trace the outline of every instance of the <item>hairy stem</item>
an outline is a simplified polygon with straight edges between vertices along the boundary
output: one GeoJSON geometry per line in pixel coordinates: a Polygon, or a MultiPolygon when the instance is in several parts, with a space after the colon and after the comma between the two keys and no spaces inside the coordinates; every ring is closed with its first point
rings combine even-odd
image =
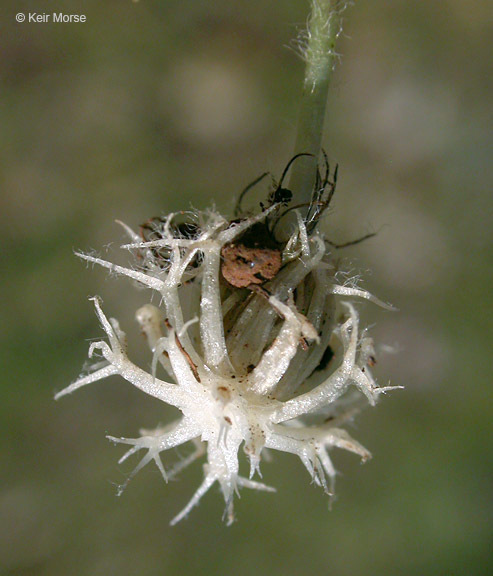
{"type": "MultiPolygon", "coordinates": [[[[294,154],[308,153],[313,156],[301,156],[292,166],[289,188],[293,193],[293,204],[310,203],[315,181],[318,158],[320,153],[329,82],[336,55],[335,44],[341,30],[341,13],[347,4],[338,0],[311,0],[311,11],[305,35],[298,42],[306,66],[294,154]]],[[[282,224],[282,233],[287,234],[290,228],[295,222],[294,218],[285,218],[282,224]]]]}

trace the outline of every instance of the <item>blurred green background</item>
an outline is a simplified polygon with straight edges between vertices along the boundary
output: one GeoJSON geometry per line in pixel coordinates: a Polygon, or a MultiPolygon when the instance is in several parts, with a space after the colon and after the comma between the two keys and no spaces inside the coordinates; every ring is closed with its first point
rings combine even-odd
{"type": "Polygon", "coordinates": [[[339,183],[333,209],[324,225],[331,240],[342,242],[379,229],[378,237],[340,253],[349,269],[364,276],[366,288],[401,308],[397,314],[366,306],[363,315],[379,343],[395,347],[398,353],[381,355],[377,372],[380,382],[405,385],[359,416],[351,433],[373,452],[374,459],[362,467],[354,455],[333,452],[339,475],[334,510],[294,456],[275,453],[273,462],[263,465],[264,481],[277,487],[277,495],[245,491],[236,503],[237,521],[229,530],[220,522],[224,503],[214,488],[186,521],[171,529],[167,522],[184,506],[202,478],[199,463],[167,486],[152,465],[136,476],[120,499],[115,490],[137,461],[117,465],[123,450],[105,440],[106,433],[131,437],[172,417],[168,409],[115,377],[55,403],[52,395],[77,377],[86,358],[88,339],[102,336],[87,295],[101,294],[108,314],[118,317],[129,335],[132,355],[144,365],[150,361],[134,321],[134,310],[149,300],[149,293],[82,264],[72,249],[110,251],[111,258],[125,262],[117,247],[124,237],[116,217],[135,227],[149,218],[172,210],[216,204],[229,211],[238,192],[265,169],[279,175],[292,153],[303,64],[286,46],[306,20],[308,2],[162,0],[4,1],[0,9],[1,224],[2,267],[0,493],[0,573],[18,576],[235,574],[422,575],[484,575],[492,572],[492,394],[491,390],[493,198],[486,166],[491,152],[491,4],[485,0],[438,0],[431,2],[360,0],[348,11],[338,48],[343,56],[331,85],[325,143],[331,162],[339,162],[339,183]],[[16,12],[85,13],[85,24],[15,23],[16,12]]]}

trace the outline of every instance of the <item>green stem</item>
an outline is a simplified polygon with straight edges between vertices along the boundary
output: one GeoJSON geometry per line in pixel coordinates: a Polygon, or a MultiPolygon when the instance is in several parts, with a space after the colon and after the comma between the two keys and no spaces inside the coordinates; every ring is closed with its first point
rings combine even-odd
{"type": "MultiPolygon", "coordinates": [[[[293,204],[310,203],[315,182],[316,172],[321,145],[330,76],[334,66],[334,61],[336,57],[335,44],[341,29],[341,20],[340,15],[346,5],[338,0],[311,0],[311,11],[306,34],[306,41],[302,47],[302,53],[306,64],[297,134],[294,153],[308,153],[313,156],[303,156],[296,160],[291,170],[289,188],[293,194],[293,204]]],[[[288,234],[294,218],[285,218],[282,227],[283,234],[288,234]]]]}

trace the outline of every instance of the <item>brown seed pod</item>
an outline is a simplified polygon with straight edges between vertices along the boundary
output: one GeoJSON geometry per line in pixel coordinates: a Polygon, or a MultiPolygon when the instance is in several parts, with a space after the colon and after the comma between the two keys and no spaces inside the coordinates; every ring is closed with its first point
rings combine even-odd
{"type": "MultiPolygon", "coordinates": [[[[266,218],[265,222],[255,224],[250,228],[237,240],[224,246],[221,251],[222,262],[221,271],[223,278],[231,285],[238,288],[243,288],[261,285],[277,276],[282,264],[282,252],[285,243],[281,243],[276,240],[273,231],[276,225],[266,218]]],[[[285,168],[280,180],[269,193],[266,206],[260,202],[261,211],[276,204],[280,207],[287,206],[292,199],[292,192],[283,186],[283,182],[293,162],[301,156],[313,156],[307,153],[299,153],[292,158],[285,168]]],[[[269,173],[265,172],[259,177],[246,187],[240,195],[235,211],[237,215],[241,213],[241,204],[246,194],[264,178],[269,173]]],[[[238,222],[238,219],[231,222],[238,222]]]]}
{"type": "Polygon", "coordinates": [[[257,223],[244,234],[234,242],[225,245],[222,249],[221,254],[222,258],[221,271],[223,278],[234,287],[243,288],[253,285],[259,285],[275,277],[282,265],[281,246],[274,240],[265,224],[257,223]]]}

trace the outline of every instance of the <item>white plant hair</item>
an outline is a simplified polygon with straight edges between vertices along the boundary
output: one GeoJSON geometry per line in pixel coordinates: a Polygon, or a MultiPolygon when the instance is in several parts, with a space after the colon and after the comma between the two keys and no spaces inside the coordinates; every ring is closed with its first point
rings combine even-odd
{"type": "Polygon", "coordinates": [[[192,213],[196,234],[179,234],[173,213],[159,223],[156,239],[146,241],[122,223],[132,242],[123,247],[135,251],[141,262],[138,268],[123,267],[91,255],[77,253],[80,258],[128,277],[158,293],[161,306],[146,304],[135,313],[153,355],[150,372],[138,367],[128,358],[125,335],[116,319],[106,317],[98,297],[91,298],[107,339],[91,343],[88,358],[98,358],[91,370],[55,396],[56,400],[86,385],[116,374],[146,393],[180,410],[182,418],[154,431],[142,430],[139,438],[107,437],[112,441],[130,446],[120,463],[142,449],[146,453],[123,486],[152,459],[166,482],[194,461],[206,455],[204,479],[186,507],[173,518],[171,525],[184,519],[216,481],[226,501],[225,520],[229,525],[233,520],[233,496],[241,487],[274,492],[274,489],[252,478],[259,473],[262,457],[271,449],[298,455],[315,483],[332,496],[336,472],[329,454],[335,446],[355,453],[365,462],[371,454],[340,426],[354,415],[353,398],[365,397],[371,406],[388,387],[378,387],[370,371],[375,355],[372,339],[359,329],[359,314],[353,301],[364,299],[392,309],[363,289],[337,284],[336,267],[321,233],[316,229],[310,236],[300,215],[295,229],[283,250],[281,271],[258,291],[231,286],[221,277],[221,251],[254,225],[265,220],[280,207],[275,204],[259,214],[233,223],[214,211],[192,213]],[[162,464],[161,453],[186,443],[193,444],[193,452],[170,468],[162,464]],[[250,462],[249,478],[239,474],[240,447],[250,462]],[[328,350],[333,358],[323,367],[328,350]]]}

